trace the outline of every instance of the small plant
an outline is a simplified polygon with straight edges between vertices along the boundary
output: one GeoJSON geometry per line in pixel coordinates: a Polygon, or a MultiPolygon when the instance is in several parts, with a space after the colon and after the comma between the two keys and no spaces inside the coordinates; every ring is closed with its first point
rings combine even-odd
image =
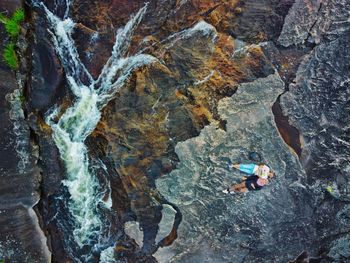
{"type": "Polygon", "coordinates": [[[6,31],[10,36],[12,39],[16,39],[18,37],[20,30],[20,26],[21,22],[23,22],[25,16],[24,13],[23,9],[17,9],[10,19],[5,16],[1,14],[0,15],[0,22],[2,22],[4,24],[6,31]]]}
{"type": "Polygon", "coordinates": [[[326,187],[326,191],[330,193],[331,195],[334,191],[332,187],[332,185],[331,187],[330,185],[326,187]]]}
{"type": "Polygon", "coordinates": [[[9,18],[0,13],[0,22],[4,24],[6,32],[7,32],[11,39],[10,43],[5,46],[4,50],[2,55],[4,60],[11,69],[15,70],[19,67],[17,55],[15,49],[15,42],[16,42],[21,29],[20,25],[23,21],[25,17],[25,15],[23,9],[17,9],[14,13],[11,18],[9,18]]]}
{"type": "Polygon", "coordinates": [[[15,45],[12,43],[8,43],[10,44],[7,44],[3,52],[3,57],[5,61],[10,68],[14,70],[18,68],[18,59],[15,50],[15,45]]]}

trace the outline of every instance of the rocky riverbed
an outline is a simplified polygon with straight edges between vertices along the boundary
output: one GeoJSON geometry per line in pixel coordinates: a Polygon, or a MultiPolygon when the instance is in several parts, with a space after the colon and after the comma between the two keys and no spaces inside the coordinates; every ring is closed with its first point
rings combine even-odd
{"type": "MultiPolygon", "coordinates": [[[[4,62],[0,62],[1,121],[0,160],[0,258],[8,262],[320,262],[350,262],[350,209],[349,160],[350,26],[350,3],[345,0],[289,0],[175,1],[171,0],[133,1],[114,0],[92,1],[75,0],[35,1],[5,1],[0,2],[0,12],[9,15],[19,8],[24,8],[26,16],[16,45],[21,67],[12,72],[4,62]],[[241,181],[242,174],[227,166],[228,162],[249,162],[249,152],[256,152],[276,173],[276,177],[262,190],[245,194],[225,195],[220,191],[232,183],[241,181]]],[[[1,23],[1,53],[9,39],[1,23]]]]}

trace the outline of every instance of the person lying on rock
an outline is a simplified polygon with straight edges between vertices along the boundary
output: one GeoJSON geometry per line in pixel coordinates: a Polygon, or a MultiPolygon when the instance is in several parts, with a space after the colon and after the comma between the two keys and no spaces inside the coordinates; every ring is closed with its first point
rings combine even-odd
{"type": "Polygon", "coordinates": [[[245,173],[251,175],[247,177],[243,176],[243,182],[238,184],[234,184],[229,187],[222,192],[227,193],[233,194],[237,192],[238,193],[245,193],[249,191],[262,189],[269,182],[269,178],[271,179],[274,175],[274,173],[270,171],[270,169],[267,165],[263,164],[255,165],[257,164],[234,164],[233,167],[245,173]]]}

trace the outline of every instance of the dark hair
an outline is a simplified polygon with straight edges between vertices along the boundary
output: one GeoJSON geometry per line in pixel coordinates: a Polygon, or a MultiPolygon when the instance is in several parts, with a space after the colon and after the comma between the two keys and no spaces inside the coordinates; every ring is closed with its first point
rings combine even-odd
{"type": "Polygon", "coordinates": [[[262,162],[262,158],[260,154],[254,151],[250,152],[249,151],[248,156],[251,161],[259,162],[262,162]]]}

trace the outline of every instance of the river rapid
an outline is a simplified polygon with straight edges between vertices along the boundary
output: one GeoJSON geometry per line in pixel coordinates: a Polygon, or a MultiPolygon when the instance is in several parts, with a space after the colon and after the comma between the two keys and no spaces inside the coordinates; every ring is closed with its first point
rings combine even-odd
{"type": "MultiPolygon", "coordinates": [[[[70,197],[68,205],[73,227],[73,231],[68,239],[79,247],[92,246],[98,251],[100,247],[107,247],[103,243],[105,239],[101,239],[101,235],[108,225],[101,217],[101,209],[111,209],[112,201],[110,197],[105,198],[106,194],[110,193],[110,189],[103,189],[90,165],[88,151],[84,141],[94,130],[100,119],[103,108],[123,86],[133,71],[138,68],[156,61],[154,57],[144,54],[138,54],[131,56],[127,56],[128,50],[133,33],[142,19],[147,9],[147,4],[138,11],[128,22],[124,27],[117,30],[114,46],[110,57],[104,66],[98,78],[94,80],[80,59],[72,35],[75,24],[69,16],[69,9],[72,2],[66,1],[66,8],[62,18],[52,12],[41,1],[33,4],[45,12],[54,46],[63,66],[70,91],[74,94],[75,100],[71,106],[64,110],[58,105],[50,109],[47,113],[45,121],[52,128],[54,142],[58,148],[66,169],[66,178],[62,183],[68,190],[70,197]]],[[[84,262],[89,260],[90,255],[88,253],[82,256],[84,262]]],[[[76,256],[74,250],[69,249],[73,257],[80,261],[76,256]]],[[[101,163],[101,167],[105,166],[101,163]]]]}

